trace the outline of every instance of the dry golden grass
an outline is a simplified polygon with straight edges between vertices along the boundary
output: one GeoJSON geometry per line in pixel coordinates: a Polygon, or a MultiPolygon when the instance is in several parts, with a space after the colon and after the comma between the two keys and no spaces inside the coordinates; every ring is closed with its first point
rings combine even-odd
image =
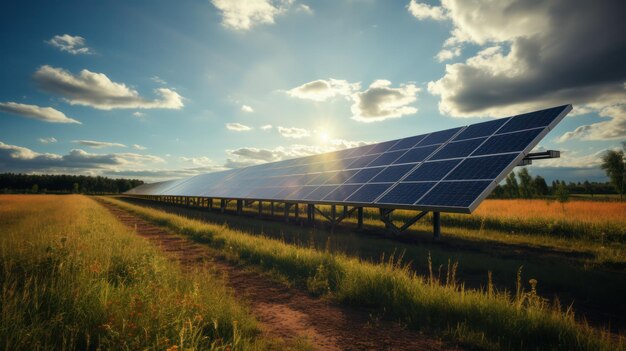
{"type": "Polygon", "coordinates": [[[522,219],[537,218],[554,220],[575,221],[594,223],[616,222],[626,224],[626,202],[605,202],[583,201],[573,201],[562,204],[554,201],[527,199],[514,199],[510,200],[485,200],[473,214],[482,217],[517,219],[522,219]]]}

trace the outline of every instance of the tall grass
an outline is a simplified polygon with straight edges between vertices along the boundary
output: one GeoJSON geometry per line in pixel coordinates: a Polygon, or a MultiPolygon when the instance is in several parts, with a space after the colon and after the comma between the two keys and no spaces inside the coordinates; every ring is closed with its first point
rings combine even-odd
{"type": "MultiPolygon", "coordinates": [[[[626,203],[618,202],[572,201],[562,205],[554,201],[525,199],[527,200],[485,200],[472,215],[442,214],[442,224],[446,226],[502,231],[508,233],[526,235],[552,236],[603,243],[626,243],[626,203]]],[[[413,215],[406,211],[398,211],[397,217],[407,217],[413,215]]]]}
{"type": "Polygon", "coordinates": [[[440,279],[440,274],[433,272],[427,280],[417,275],[395,258],[386,259],[382,264],[375,264],[348,257],[342,254],[319,251],[312,248],[297,247],[261,236],[254,236],[219,225],[210,224],[112,199],[105,200],[157,223],[163,225],[220,249],[227,256],[274,271],[280,272],[296,283],[308,287],[313,293],[328,293],[340,302],[375,308],[413,328],[439,334],[453,335],[457,339],[476,347],[491,349],[531,350],[538,349],[581,350],[607,350],[624,349],[623,341],[613,341],[608,334],[576,322],[571,311],[563,312],[559,305],[551,305],[537,297],[535,288],[531,286],[531,294],[524,291],[521,277],[519,287],[515,294],[489,288],[485,290],[470,290],[456,283],[452,266],[445,275],[449,279],[440,279]]]}
{"type": "Polygon", "coordinates": [[[97,349],[181,349],[238,350],[264,348],[262,339],[255,340],[257,333],[256,321],[234,299],[222,281],[203,269],[192,272],[182,272],[176,263],[163,256],[147,242],[122,225],[91,199],[81,196],[0,196],[0,350],[97,349]]]}

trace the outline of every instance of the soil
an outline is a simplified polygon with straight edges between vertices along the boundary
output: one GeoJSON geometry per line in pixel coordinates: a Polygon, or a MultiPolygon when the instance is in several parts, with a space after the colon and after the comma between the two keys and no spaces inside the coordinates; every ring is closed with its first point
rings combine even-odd
{"type": "Polygon", "coordinates": [[[431,336],[407,329],[396,322],[378,318],[369,311],[356,307],[340,305],[329,299],[317,298],[298,288],[289,286],[266,275],[228,262],[213,249],[187,238],[179,236],[166,228],[155,225],[116,206],[105,202],[99,202],[124,224],[134,229],[137,234],[148,239],[180,263],[185,269],[196,269],[203,267],[216,270],[222,274],[238,299],[245,301],[261,325],[262,332],[272,338],[280,338],[288,343],[296,343],[304,339],[316,350],[460,350],[459,346],[451,345],[431,336]]]}

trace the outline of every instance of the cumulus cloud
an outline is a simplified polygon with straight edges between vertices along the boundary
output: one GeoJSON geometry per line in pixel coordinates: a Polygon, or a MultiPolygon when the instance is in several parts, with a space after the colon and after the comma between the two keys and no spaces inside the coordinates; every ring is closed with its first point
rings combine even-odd
{"type": "Polygon", "coordinates": [[[39,138],[38,141],[43,144],[47,144],[56,143],[57,141],[57,139],[53,137],[48,137],[46,138],[39,138]]]}
{"type": "Polygon", "coordinates": [[[603,108],[599,111],[599,116],[610,118],[607,120],[587,125],[578,126],[575,130],[563,134],[556,140],[559,142],[564,142],[571,139],[590,140],[595,140],[599,141],[606,140],[611,140],[624,139],[626,136],[626,104],[619,105],[614,105],[603,108]]]}
{"type": "Polygon", "coordinates": [[[231,150],[225,150],[229,157],[224,165],[226,168],[237,168],[269,162],[274,162],[282,160],[313,155],[353,147],[369,144],[367,142],[359,141],[351,141],[335,139],[328,143],[323,145],[311,145],[295,144],[287,146],[283,146],[274,148],[261,148],[247,147],[231,150]]]}
{"type": "MultiPolygon", "coordinates": [[[[576,105],[590,105],[590,110],[599,112],[611,106],[622,105],[626,99],[626,92],[623,87],[626,80],[626,67],[622,59],[626,57],[625,22],[622,14],[626,12],[626,3],[607,0],[590,1],[579,0],[531,1],[507,0],[494,2],[485,0],[468,1],[454,0],[442,0],[442,6],[453,24],[451,36],[444,44],[444,50],[455,50],[465,43],[481,46],[481,51],[462,62],[447,65],[444,76],[440,79],[429,83],[428,88],[431,93],[440,97],[439,109],[444,114],[457,117],[488,116],[499,117],[570,102],[576,105]]],[[[599,128],[610,126],[624,126],[619,119],[581,128],[568,137],[595,138],[599,136],[599,128]]],[[[606,115],[614,119],[618,114],[607,110],[606,115]]]]}
{"type": "Polygon", "coordinates": [[[145,113],[137,111],[132,114],[134,117],[141,118],[145,116],[145,113]]]}
{"type": "Polygon", "coordinates": [[[137,144],[133,144],[132,147],[137,150],[146,150],[147,148],[141,145],[137,144]]]}
{"type": "Polygon", "coordinates": [[[290,127],[284,127],[280,126],[278,127],[278,131],[283,137],[290,138],[299,139],[310,136],[311,135],[310,131],[307,130],[302,128],[290,127]]]}
{"type": "Polygon", "coordinates": [[[369,122],[380,121],[391,118],[396,118],[417,112],[417,108],[408,105],[414,102],[420,89],[413,84],[406,84],[396,88],[391,88],[391,82],[386,80],[377,80],[370,85],[365,91],[356,93],[352,96],[354,103],[351,108],[353,115],[353,119],[363,122],[369,122]]]}
{"type": "Polygon", "coordinates": [[[227,122],[226,127],[228,130],[240,132],[241,131],[248,131],[252,129],[252,128],[246,125],[244,125],[240,123],[228,123],[227,122]]]}
{"type": "Polygon", "coordinates": [[[446,61],[459,56],[461,55],[461,49],[458,47],[455,48],[443,49],[436,55],[437,60],[440,62],[446,61]]]}
{"type": "Polygon", "coordinates": [[[180,160],[184,162],[188,162],[193,164],[197,166],[207,166],[214,165],[213,161],[207,157],[180,157],[180,160]]]}
{"type": "Polygon", "coordinates": [[[117,83],[110,80],[105,74],[92,72],[85,69],[76,75],[64,69],[43,65],[35,72],[34,77],[40,88],[47,92],[62,96],[69,104],[88,106],[103,110],[120,109],[179,109],[184,106],[182,96],[173,90],[166,88],[161,88],[154,90],[159,99],[150,100],[143,97],[135,90],[130,88],[123,83],[117,83]]]}
{"type": "Polygon", "coordinates": [[[4,112],[28,118],[36,119],[47,122],[54,123],[73,123],[82,124],[78,121],[68,117],[62,112],[50,107],[42,107],[35,105],[31,105],[12,102],[8,102],[4,103],[0,103],[0,112],[4,112]]]}
{"type": "Polygon", "coordinates": [[[119,143],[107,142],[88,140],[74,140],[73,143],[79,144],[83,146],[87,146],[92,148],[96,148],[117,147],[121,147],[125,148],[127,146],[126,145],[119,143]]]}
{"type": "Polygon", "coordinates": [[[429,19],[433,20],[440,21],[444,20],[448,18],[447,11],[443,7],[437,6],[432,6],[427,4],[419,3],[415,0],[411,0],[407,7],[408,11],[415,17],[420,20],[429,19]]]}
{"type": "Polygon", "coordinates": [[[327,80],[321,79],[309,82],[287,91],[291,97],[316,101],[324,101],[335,96],[342,96],[353,102],[351,109],[353,119],[363,122],[374,122],[416,113],[418,109],[409,105],[416,101],[417,93],[421,90],[414,84],[403,84],[396,88],[391,87],[392,83],[387,80],[375,80],[366,90],[361,91],[360,82],[350,83],[345,80],[337,80],[332,78],[327,80]]]}
{"type": "Polygon", "coordinates": [[[236,30],[247,30],[259,24],[273,24],[277,16],[285,13],[293,3],[293,0],[211,0],[214,6],[221,11],[222,17],[222,25],[228,28],[236,30]]]}
{"type": "Polygon", "coordinates": [[[251,106],[247,105],[246,106],[245,104],[241,106],[241,111],[245,112],[250,113],[254,112],[254,110],[251,106]]]}
{"type": "Polygon", "coordinates": [[[266,131],[270,130],[274,127],[272,125],[268,124],[266,125],[264,125],[260,127],[261,130],[266,131]]]}
{"type": "Polygon", "coordinates": [[[65,155],[61,155],[50,153],[40,153],[24,147],[7,144],[0,142],[0,170],[5,171],[40,171],[45,172],[64,171],[71,172],[78,171],[82,172],[88,169],[94,170],[105,169],[117,169],[117,167],[142,167],[148,164],[165,162],[162,158],[155,156],[130,153],[96,154],[87,152],[80,149],[74,149],[65,155]]]}
{"type": "Polygon", "coordinates": [[[323,101],[338,96],[350,96],[355,91],[360,90],[360,83],[350,83],[345,80],[340,80],[329,78],[331,79],[325,80],[321,79],[309,82],[287,91],[287,94],[292,97],[316,101],[323,101]]]}
{"type": "Polygon", "coordinates": [[[167,82],[158,76],[154,75],[156,76],[151,77],[150,79],[155,82],[159,84],[165,85],[166,83],[167,85],[167,82]]]}
{"type": "Polygon", "coordinates": [[[81,54],[90,54],[92,53],[91,49],[86,46],[86,42],[84,38],[80,36],[74,36],[67,34],[57,35],[46,42],[56,48],[64,52],[67,52],[74,55],[81,54]]]}

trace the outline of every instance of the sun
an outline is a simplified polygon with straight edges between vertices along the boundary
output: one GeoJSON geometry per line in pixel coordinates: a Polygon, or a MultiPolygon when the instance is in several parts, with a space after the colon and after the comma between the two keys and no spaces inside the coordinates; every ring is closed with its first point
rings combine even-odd
{"type": "Polygon", "coordinates": [[[326,131],[321,131],[318,136],[321,141],[324,142],[328,142],[330,139],[330,134],[326,131]]]}

